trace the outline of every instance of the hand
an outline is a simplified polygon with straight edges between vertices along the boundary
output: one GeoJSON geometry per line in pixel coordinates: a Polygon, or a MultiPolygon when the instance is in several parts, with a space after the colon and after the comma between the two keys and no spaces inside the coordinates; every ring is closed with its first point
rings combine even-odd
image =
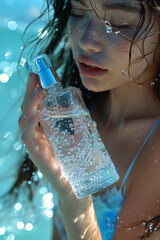
{"type": "Polygon", "coordinates": [[[66,207],[67,205],[73,208],[73,207],[77,208],[77,204],[85,203],[86,200],[87,205],[92,203],[86,199],[85,201],[76,199],[76,198],[69,183],[65,177],[63,173],[59,164],[56,159],[56,155],[42,127],[38,125],[41,117],[41,113],[37,108],[39,103],[43,97],[43,89],[40,87],[38,75],[32,73],[29,77],[27,87],[26,93],[21,107],[22,114],[19,119],[19,123],[20,129],[22,133],[22,140],[26,147],[30,155],[32,160],[35,164],[41,171],[52,185],[57,192],[59,199],[61,205],[66,207]]]}

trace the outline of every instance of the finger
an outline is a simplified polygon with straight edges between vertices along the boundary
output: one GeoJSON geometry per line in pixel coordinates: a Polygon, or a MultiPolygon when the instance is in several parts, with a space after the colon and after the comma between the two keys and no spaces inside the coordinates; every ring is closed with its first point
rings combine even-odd
{"type": "Polygon", "coordinates": [[[22,112],[25,107],[27,103],[30,96],[31,96],[37,85],[38,84],[39,86],[39,80],[38,75],[34,74],[35,73],[30,73],[29,76],[27,86],[26,91],[23,102],[21,106],[21,110],[22,112]]]}
{"type": "Polygon", "coordinates": [[[22,132],[25,127],[26,124],[28,120],[32,115],[35,110],[36,110],[38,105],[40,101],[41,99],[42,101],[43,95],[43,89],[41,88],[37,88],[29,99],[26,106],[25,107],[20,117],[18,123],[19,121],[19,124],[21,132],[22,132]]]}
{"type": "Polygon", "coordinates": [[[32,115],[28,121],[24,129],[23,130],[21,138],[24,144],[29,145],[33,145],[30,143],[33,143],[35,138],[35,130],[37,125],[40,120],[41,116],[41,112],[38,110],[36,110],[32,115]]]}

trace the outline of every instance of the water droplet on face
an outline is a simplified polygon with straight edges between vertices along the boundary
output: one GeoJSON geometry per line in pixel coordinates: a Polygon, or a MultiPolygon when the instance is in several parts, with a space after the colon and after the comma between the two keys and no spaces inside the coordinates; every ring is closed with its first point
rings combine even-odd
{"type": "Polygon", "coordinates": [[[151,82],[151,86],[155,85],[155,82],[151,82]]]}
{"type": "Polygon", "coordinates": [[[122,75],[125,75],[127,73],[125,72],[127,71],[123,70],[121,71],[122,75]]]}
{"type": "Polygon", "coordinates": [[[131,230],[131,228],[129,228],[128,227],[127,232],[130,232],[131,230]]]}
{"type": "Polygon", "coordinates": [[[105,21],[106,29],[107,34],[108,33],[112,33],[113,31],[111,24],[109,21],[105,21]]]}
{"type": "Polygon", "coordinates": [[[112,33],[112,27],[107,27],[106,30],[107,33],[112,33]]]}

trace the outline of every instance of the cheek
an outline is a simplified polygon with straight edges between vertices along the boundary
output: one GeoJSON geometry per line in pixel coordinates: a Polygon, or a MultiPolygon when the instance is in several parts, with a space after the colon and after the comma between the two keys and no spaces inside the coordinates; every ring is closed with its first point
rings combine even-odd
{"type": "Polygon", "coordinates": [[[106,39],[108,50],[109,62],[112,64],[111,69],[112,67],[112,66],[116,66],[120,69],[127,69],[128,67],[129,61],[129,57],[130,41],[128,41],[121,36],[114,34],[112,38],[110,34],[110,38],[109,35],[107,41],[106,39]]]}
{"type": "Polygon", "coordinates": [[[77,49],[78,44],[80,37],[80,32],[79,28],[78,28],[76,23],[75,21],[71,23],[71,19],[68,23],[68,34],[71,47],[73,52],[76,50],[74,49],[77,49]]]}

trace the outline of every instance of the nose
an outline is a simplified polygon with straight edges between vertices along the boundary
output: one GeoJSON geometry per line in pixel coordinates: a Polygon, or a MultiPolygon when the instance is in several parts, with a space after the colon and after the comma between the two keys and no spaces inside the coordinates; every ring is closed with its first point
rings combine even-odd
{"type": "Polygon", "coordinates": [[[97,26],[92,22],[91,21],[85,29],[82,29],[81,38],[79,40],[79,45],[82,50],[87,51],[91,53],[101,52],[103,49],[103,40],[102,42],[103,37],[101,33],[100,32],[100,26],[97,26]]]}

